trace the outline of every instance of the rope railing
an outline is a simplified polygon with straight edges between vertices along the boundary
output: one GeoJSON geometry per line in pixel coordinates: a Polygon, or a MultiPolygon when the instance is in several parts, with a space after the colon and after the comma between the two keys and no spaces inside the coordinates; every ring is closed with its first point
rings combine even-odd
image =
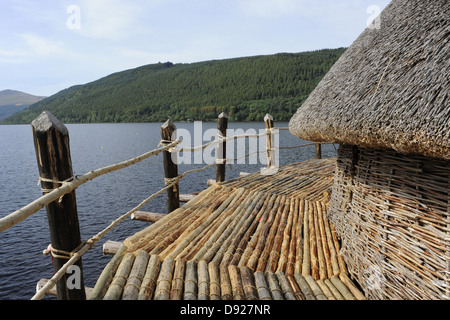
{"type": "MultiPolygon", "coordinates": [[[[159,153],[164,151],[175,152],[193,152],[197,150],[202,150],[223,141],[251,137],[258,137],[266,135],[266,133],[257,135],[247,134],[229,137],[226,139],[219,139],[202,146],[193,147],[188,150],[184,148],[173,148],[182,142],[181,140],[176,140],[172,142],[165,142],[163,147],[148,152],[142,155],[123,162],[99,169],[93,170],[82,176],[77,176],[67,181],[61,182],[62,186],[49,192],[47,195],[43,196],[35,201],[40,204],[32,209],[28,209],[29,205],[21,209],[12,214],[20,215],[20,218],[8,217],[2,218],[7,221],[14,219],[16,224],[36,212],[49,203],[55,201],[85,183],[104,174],[111,172],[130,166],[159,153]]],[[[149,201],[171,188],[187,175],[191,173],[202,171],[211,167],[216,164],[213,163],[201,168],[189,170],[172,179],[165,181],[166,186],[145,199],[135,207],[118,218],[96,235],[87,240],[80,248],[67,254],[70,258],[47,282],[32,298],[32,300],[40,300],[52,289],[67,271],[69,267],[76,263],[82,256],[86,252],[92,248],[96,243],[120,223],[147,204],[149,201]]]]}
{"type": "MultiPolygon", "coordinates": [[[[191,147],[174,147],[167,150],[172,153],[185,152],[196,152],[204,150],[209,147],[217,145],[225,142],[242,138],[260,138],[264,136],[267,136],[273,133],[277,133],[281,130],[289,130],[289,127],[275,127],[269,129],[262,133],[258,134],[244,134],[227,137],[225,137],[218,135],[216,139],[202,145],[191,147]]],[[[221,163],[230,161],[236,161],[254,154],[267,152],[267,150],[260,150],[254,152],[245,154],[245,155],[238,158],[231,158],[217,159],[216,163],[221,163]]],[[[273,151],[278,150],[289,149],[293,149],[316,145],[318,143],[306,143],[306,144],[273,148],[269,149],[273,151]]],[[[170,141],[161,140],[160,145],[164,145],[170,142],[170,141]]]]}
{"type": "MultiPolygon", "coordinates": [[[[228,141],[243,138],[259,138],[268,134],[265,132],[260,134],[245,134],[222,138],[217,139],[203,145],[192,147],[175,148],[176,145],[180,144],[183,140],[177,140],[170,142],[161,143],[162,147],[152,150],[134,158],[122,162],[98,169],[90,171],[83,175],[78,175],[64,181],[51,181],[47,179],[39,178],[39,181],[44,181],[62,184],[62,186],[58,188],[50,190],[42,189],[48,193],[35,200],[27,205],[4,217],[0,218],[0,233],[16,225],[32,215],[47,205],[59,199],[85,183],[103,175],[109,173],[125,168],[138,163],[150,157],[158,154],[164,151],[175,152],[194,152],[203,150],[211,146],[228,141]]],[[[305,147],[314,145],[317,143],[309,143],[295,146],[272,148],[272,150],[291,149],[305,147]]],[[[241,157],[237,158],[225,158],[224,161],[235,161],[257,153],[267,152],[264,150],[250,153],[248,153],[241,157]]],[[[181,175],[177,181],[181,180],[186,174],[197,171],[201,171],[214,165],[214,163],[200,169],[196,169],[188,171],[181,175]]],[[[279,130],[286,130],[289,128],[273,128],[272,131],[279,130]]]]}
{"type": "Polygon", "coordinates": [[[70,258],[53,276],[32,298],[32,300],[39,300],[46,296],[48,291],[52,289],[67,271],[70,266],[71,266],[81,258],[83,254],[93,247],[96,243],[120,223],[147,204],[151,200],[166,191],[177,183],[188,174],[204,170],[212,166],[213,165],[208,165],[202,168],[187,171],[168,182],[166,186],[148,197],[136,206],[115,220],[111,222],[109,226],[105,228],[96,235],[87,240],[79,249],[69,253],[70,258]]]}
{"type": "MultiPolygon", "coordinates": [[[[194,152],[201,151],[211,146],[212,146],[229,141],[238,139],[243,138],[258,138],[269,135],[271,133],[269,132],[262,132],[264,133],[256,134],[244,134],[227,137],[218,136],[217,139],[211,141],[205,144],[199,146],[189,147],[184,147],[172,148],[168,151],[173,152],[194,152]]],[[[273,129],[269,131],[275,131],[279,128],[273,128],[273,129]]]]}
{"type": "MultiPolygon", "coordinates": [[[[150,157],[158,154],[164,151],[175,152],[194,152],[203,150],[211,146],[231,140],[243,138],[259,138],[268,134],[266,132],[259,134],[245,134],[222,138],[217,139],[200,146],[191,147],[175,148],[183,140],[167,141],[161,141],[160,144],[162,147],[152,150],[141,155],[125,161],[105,167],[90,171],[83,175],[78,175],[64,181],[52,181],[39,177],[39,181],[54,182],[62,186],[51,190],[43,189],[43,191],[48,193],[40,197],[27,205],[4,217],[0,218],[0,233],[16,225],[32,215],[47,205],[59,199],[85,183],[105,174],[125,168],[138,163],[150,157]]],[[[211,167],[212,165],[207,166],[211,167]]]]}
{"type": "MultiPolygon", "coordinates": [[[[149,151],[139,156],[115,164],[91,171],[83,175],[76,175],[63,181],[56,181],[40,177],[38,182],[44,182],[56,184],[60,184],[61,186],[53,189],[41,188],[45,194],[27,205],[4,217],[0,218],[0,233],[16,225],[49,204],[62,198],[85,183],[103,175],[134,165],[152,156],[157,155],[163,152],[171,153],[186,152],[194,152],[203,150],[209,147],[221,144],[231,140],[235,140],[243,138],[258,138],[275,134],[279,134],[279,130],[288,130],[289,128],[266,127],[265,132],[258,134],[247,133],[228,137],[225,137],[219,132],[216,139],[205,144],[192,147],[176,147],[183,141],[178,139],[174,140],[166,140],[162,137],[157,149],[149,151]]],[[[217,158],[215,163],[210,164],[201,168],[189,170],[174,177],[164,179],[165,187],[154,193],[139,203],[138,205],[110,223],[107,227],[88,240],[83,242],[75,249],[71,252],[63,252],[67,260],[53,276],[32,298],[32,300],[38,300],[43,298],[57,283],[64,275],[67,272],[68,268],[77,262],[85,252],[92,248],[97,242],[124,220],[140,209],[155,197],[173,188],[188,174],[205,170],[215,165],[222,165],[233,160],[237,160],[251,155],[255,153],[267,152],[268,155],[278,149],[291,149],[314,145],[316,143],[310,143],[291,147],[275,147],[268,143],[266,150],[248,153],[241,157],[232,159],[224,157],[221,159],[217,158]]],[[[55,250],[56,255],[59,250],[55,250]]]]}

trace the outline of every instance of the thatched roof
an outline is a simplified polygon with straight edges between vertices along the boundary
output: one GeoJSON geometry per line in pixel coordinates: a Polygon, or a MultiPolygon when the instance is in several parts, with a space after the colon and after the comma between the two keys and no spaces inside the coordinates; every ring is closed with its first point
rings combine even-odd
{"type": "Polygon", "coordinates": [[[380,28],[367,28],[347,50],[325,76],[316,88],[290,121],[290,132],[303,139],[319,142],[343,143],[382,149],[389,148],[405,154],[413,153],[437,158],[450,159],[450,108],[449,104],[450,86],[450,0],[393,0],[383,11],[380,16],[380,28]]]}

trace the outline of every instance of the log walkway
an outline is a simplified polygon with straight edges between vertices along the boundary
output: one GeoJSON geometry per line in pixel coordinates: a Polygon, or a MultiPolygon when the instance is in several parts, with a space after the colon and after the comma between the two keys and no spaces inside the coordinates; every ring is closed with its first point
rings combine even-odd
{"type": "Polygon", "coordinates": [[[216,300],[298,300],[321,299],[352,300],[365,298],[349,278],[334,227],[326,217],[335,167],[335,159],[307,161],[280,167],[274,175],[265,175],[258,172],[213,185],[185,204],[148,227],[125,240],[120,248],[102,272],[91,294],[89,299],[124,300],[216,300]]]}

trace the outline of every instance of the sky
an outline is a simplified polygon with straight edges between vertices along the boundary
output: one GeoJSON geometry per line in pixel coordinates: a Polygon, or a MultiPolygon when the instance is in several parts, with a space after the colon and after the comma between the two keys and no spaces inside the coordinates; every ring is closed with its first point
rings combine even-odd
{"type": "Polygon", "coordinates": [[[71,86],[90,82],[116,72],[158,62],[189,63],[210,60],[289,52],[293,53],[328,48],[348,47],[388,4],[391,0],[38,0],[0,0],[0,90],[13,89],[40,96],[49,96],[71,86]]]}

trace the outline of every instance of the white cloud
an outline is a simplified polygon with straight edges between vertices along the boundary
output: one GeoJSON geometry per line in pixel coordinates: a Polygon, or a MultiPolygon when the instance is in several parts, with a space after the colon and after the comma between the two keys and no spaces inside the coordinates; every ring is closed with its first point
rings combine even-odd
{"type": "MultiPolygon", "coordinates": [[[[370,15],[366,8],[376,4],[382,9],[390,0],[182,0],[67,0],[59,1],[1,0],[0,5],[0,74],[15,74],[21,86],[34,84],[46,96],[57,83],[85,83],[114,72],[151,63],[170,61],[180,63],[282,52],[292,52],[350,45],[363,30],[370,15]],[[79,26],[71,19],[76,12],[67,9],[73,5],[79,8],[79,26]]],[[[11,77],[3,77],[0,81],[0,87],[11,87],[11,77]]]]}
{"type": "Polygon", "coordinates": [[[302,8],[304,1],[298,0],[240,0],[239,3],[240,9],[246,14],[252,16],[257,16],[265,18],[275,18],[286,15],[291,15],[297,13],[302,8]]]}
{"type": "Polygon", "coordinates": [[[29,33],[17,35],[15,37],[14,47],[4,49],[0,49],[0,62],[5,63],[28,63],[40,57],[47,57],[64,56],[66,53],[63,42],[48,39],[29,33]]]}
{"type": "Polygon", "coordinates": [[[0,49],[0,56],[10,58],[18,58],[23,57],[21,58],[28,56],[29,54],[27,51],[23,50],[14,49],[10,50],[6,50],[0,49]]]}
{"type": "Polygon", "coordinates": [[[30,51],[30,55],[35,54],[44,56],[53,55],[61,55],[65,52],[63,48],[64,44],[59,41],[54,41],[32,34],[21,34],[20,36],[26,43],[30,51]]]}
{"type": "Polygon", "coordinates": [[[333,24],[337,25],[344,22],[351,23],[356,19],[365,22],[369,16],[368,7],[376,7],[383,8],[391,1],[389,0],[321,0],[238,0],[238,5],[241,12],[250,17],[273,18],[297,17],[311,19],[315,21],[321,21],[327,25],[333,24]]]}
{"type": "Polygon", "coordinates": [[[79,3],[81,21],[79,30],[80,34],[88,37],[97,39],[120,40],[128,37],[137,33],[142,32],[143,24],[141,23],[145,11],[139,1],[105,0],[84,0],[79,3]]]}

